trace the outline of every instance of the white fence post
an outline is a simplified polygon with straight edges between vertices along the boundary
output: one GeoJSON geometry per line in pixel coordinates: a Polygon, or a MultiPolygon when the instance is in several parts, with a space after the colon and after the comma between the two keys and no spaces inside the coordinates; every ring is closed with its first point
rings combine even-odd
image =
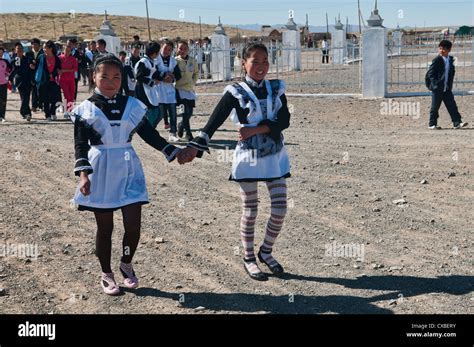
{"type": "Polygon", "coordinates": [[[388,62],[387,55],[388,51],[387,44],[388,44],[387,29],[382,26],[383,19],[379,15],[376,7],[368,21],[370,27],[363,31],[362,36],[363,55],[362,70],[362,94],[364,98],[370,98],[377,97],[382,98],[386,96],[387,92],[387,70],[388,62]]]}

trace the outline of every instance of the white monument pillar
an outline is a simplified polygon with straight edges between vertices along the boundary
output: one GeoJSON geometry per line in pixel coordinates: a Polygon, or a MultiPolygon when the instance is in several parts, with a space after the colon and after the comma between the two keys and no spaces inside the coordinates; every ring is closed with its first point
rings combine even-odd
{"type": "Polygon", "coordinates": [[[107,11],[105,11],[105,18],[101,25],[99,29],[99,35],[94,38],[94,40],[104,39],[106,42],[106,51],[114,54],[117,56],[122,49],[121,46],[121,41],[119,37],[117,37],[112,27],[107,15],[107,11]]]}
{"type": "Polygon", "coordinates": [[[376,0],[375,9],[368,21],[369,28],[363,30],[362,37],[363,54],[362,71],[362,93],[365,98],[381,97],[382,98],[386,96],[387,90],[387,48],[388,40],[386,28],[382,26],[383,19],[379,15],[376,0]]]}
{"type": "Polygon", "coordinates": [[[283,71],[297,71],[301,70],[301,51],[300,32],[298,27],[294,21],[292,17],[290,17],[286,26],[286,30],[283,31],[282,36],[282,45],[283,43],[282,52],[282,65],[283,71]]]}
{"type": "Polygon", "coordinates": [[[403,40],[402,42],[403,33],[400,29],[398,25],[396,30],[392,32],[393,49],[393,53],[395,53],[399,55],[401,55],[402,51],[402,46],[403,40]]]}
{"type": "Polygon", "coordinates": [[[211,72],[213,81],[227,81],[231,80],[230,52],[230,39],[226,34],[219,17],[219,21],[218,25],[215,29],[214,33],[211,37],[211,72]]]}
{"type": "Polygon", "coordinates": [[[344,61],[347,56],[347,46],[346,35],[343,24],[341,23],[340,18],[336,21],[335,28],[332,35],[331,44],[331,49],[333,53],[333,64],[338,65],[344,64],[344,61]]]}

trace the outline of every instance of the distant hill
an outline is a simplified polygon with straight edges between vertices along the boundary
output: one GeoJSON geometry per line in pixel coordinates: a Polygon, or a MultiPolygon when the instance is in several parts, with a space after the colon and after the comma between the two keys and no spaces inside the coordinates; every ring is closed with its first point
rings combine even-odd
{"type": "MultiPolygon", "coordinates": [[[[8,39],[29,39],[36,37],[43,39],[52,39],[56,40],[63,35],[63,25],[65,34],[77,35],[85,39],[92,39],[98,34],[98,30],[104,19],[103,15],[90,14],[86,13],[75,13],[73,18],[71,13],[9,13],[7,14],[0,14],[0,40],[6,41],[5,22],[7,27],[8,39]]],[[[150,18],[151,35],[152,39],[158,39],[162,37],[176,38],[178,36],[184,39],[192,38],[199,39],[199,23],[194,23],[150,18]]],[[[145,17],[108,15],[108,17],[117,35],[124,40],[132,40],[133,35],[139,35],[141,39],[146,40],[148,39],[147,21],[145,17]]],[[[228,26],[224,26],[227,34],[232,37],[238,32],[242,35],[253,35],[257,34],[255,31],[238,29],[228,26]]],[[[209,36],[213,33],[216,25],[210,25],[202,24],[201,28],[202,32],[202,37],[209,36]]]]}

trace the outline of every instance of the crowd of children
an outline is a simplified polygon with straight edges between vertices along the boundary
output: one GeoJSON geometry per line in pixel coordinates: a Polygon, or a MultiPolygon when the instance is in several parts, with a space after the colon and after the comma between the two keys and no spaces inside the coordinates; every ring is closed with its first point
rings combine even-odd
{"type": "MultiPolygon", "coordinates": [[[[120,293],[111,265],[113,214],[117,209],[122,211],[125,230],[120,268],[126,288],[138,287],[138,278],[132,266],[132,259],[139,243],[142,205],[148,203],[145,176],[139,159],[131,144],[133,135],[138,134],[150,146],[163,153],[168,162],[188,163],[208,152],[210,139],[229,116],[238,129],[238,141],[234,154],[230,179],[238,184],[242,205],[240,235],[244,251],[243,268],[252,279],[263,281],[268,279],[267,274],[261,270],[257,261],[266,265],[275,276],[284,273],[283,266],[273,257],[273,248],[282,228],[287,210],[287,180],[290,176],[290,161],[285,146],[283,132],[291,124],[283,80],[266,80],[270,65],[268,51],[264,44],[255,42],[247,44],[242,53],[242,67],[245,74],[242,82],[229,85],[203,129],[194,137],[191,131],[190,120],[196,100],[195,86],[201,73],[199,60],[190,55],[189,41],[135,43],[129,52],[121,51],[117,57],[107,52],[105,41],[91,42],[87,51],[77,49],[77,42],[68,41],[63,53],[58,54],[55,43],[47,41],[41,50],[38,40],[32,40],[33,51],[26,55],[20,42],[15,45],[15,53],[10,60],[3,57],[4,50],[0,49],[0,117],[4,120],[8,80],[16,87],[21,99],[20,115],[31,121],[31,111],[42,108],[47,119],[53,118],[62,90],[67,103],[65,109],[74,124],[75,156],[75,174],[81,178],[74,199],[80,210],[93,212],[97,223],[96,252],[102,270],[101,283],[105,293],[113,295],[120,293]],[[264,182],[270,194],[270,216],[266,225],[263,243],[255,255],[254,238],[259,201],[258,194],[258,182],[264,182]],[[77,85],[81,75],[85,84],[89,84],[92,95],[78,106],[73,107],[77,96],[77,85]],[[170,129],[168,142],[155,130],[162,118],[166,129],[170,129]],[[186,148],[178,148],[172,144],[184,137],[188,143],[186,148]],[[177,124],[177,106],[182,110],[182,121],[177,124]],[[35,94],[30,108],[30,97],[35,94]]],[[[451,92],[455,69],[450,53],[451,43],[443,40],[440,44],[440,56],[435,59],[426,77],[427,85],[433,92],[433,104],[430,119],[430,128],[437,129],[438,108],[442,101],[446,103],[456,129],[468,126],[461,118],[451,92]]]]}
{"type": "MultiPolygon", "coordinates": [[[[35,38],[31,42],[30,50],[26,54],[24,45],[19,42],[15,43],[15,51],[9,55],[2,46],[0,50],[0,121],[5,122],[5,111],[8,94],[7,90],[18,92],[21,100],[20,114],[26,121],[31,121],[33,113],[43,111],[47,121],[57,120],[57,110],[63,111],[66,118],[69,111],[73,109],[77,99],[78,83],[82,78],[82,86],[89,85],[89,92],[94,91],[93,69],[94,63],[100,56],[108,53],[106,41],[102,39],[89,42],[87,48],[72,38],[61,49],[55,42],[47,41],[42,46],[40,40],[35,38]]],[[[200,63],[195,57],[190,56],[189,42],[192,42],[194,54],[205,56],[204,50],[195,50],[196,44],[190,40],[175,42],[166,39],[162,43],[152,42],[146,45],[140,42],[138,35],[128,51],[121,51],[118,56],[123,66],[122,81],[120,91],[124,95],[136,97],[148,107],[148,117],[154,129],[163,118],[165,129],[169,130],[169,141],[178,142],[181,138],[188,141],[192,139],[190,121],[195,105],[196,96],[194,89],[200,74],[203,74],[203,58],[200,63]],[[177,106],[182,114],[182,121],[177,125],[177,106]]],[[[202,44],[209,47],[207,43],[202,44]]]]}

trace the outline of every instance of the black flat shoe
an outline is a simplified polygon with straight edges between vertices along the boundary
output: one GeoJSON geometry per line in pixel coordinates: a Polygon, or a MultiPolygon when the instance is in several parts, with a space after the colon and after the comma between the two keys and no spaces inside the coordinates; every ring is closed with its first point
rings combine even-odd
{"type": "MultiPolygon", "coordinates": [[[[253,279],[259,281],[267,281],[268,279],[268,277],[265,273],[261,272],[254,274],[250,273],[246,266],[247,265],[244,264],[244,268],[248,275],[253,279]]],[[[254,262],[256,260],[247,261],[249,260],[244,259],[244,262],[246,263],[250,262],[254,262]]]]}
{"type": "Polygon", "coordinates": [[[177,133],[178,137],[182,138],[184,134],[184,130],[181,122],[180,124],[179,122],[178,127],[178,131],[177,133]]]}
{"type": "Polygon", "coordinates": [[[282,266],[277,262],[277,264],[273,266],[270,266],[269,263],[266,262],[261,255],[261,253],[265,253],[260,249],[257,255],[258,255],[258,259],[268,267],[273,274],[278,275],[283,274],[284,272],[284,270],[282,266]]]}

